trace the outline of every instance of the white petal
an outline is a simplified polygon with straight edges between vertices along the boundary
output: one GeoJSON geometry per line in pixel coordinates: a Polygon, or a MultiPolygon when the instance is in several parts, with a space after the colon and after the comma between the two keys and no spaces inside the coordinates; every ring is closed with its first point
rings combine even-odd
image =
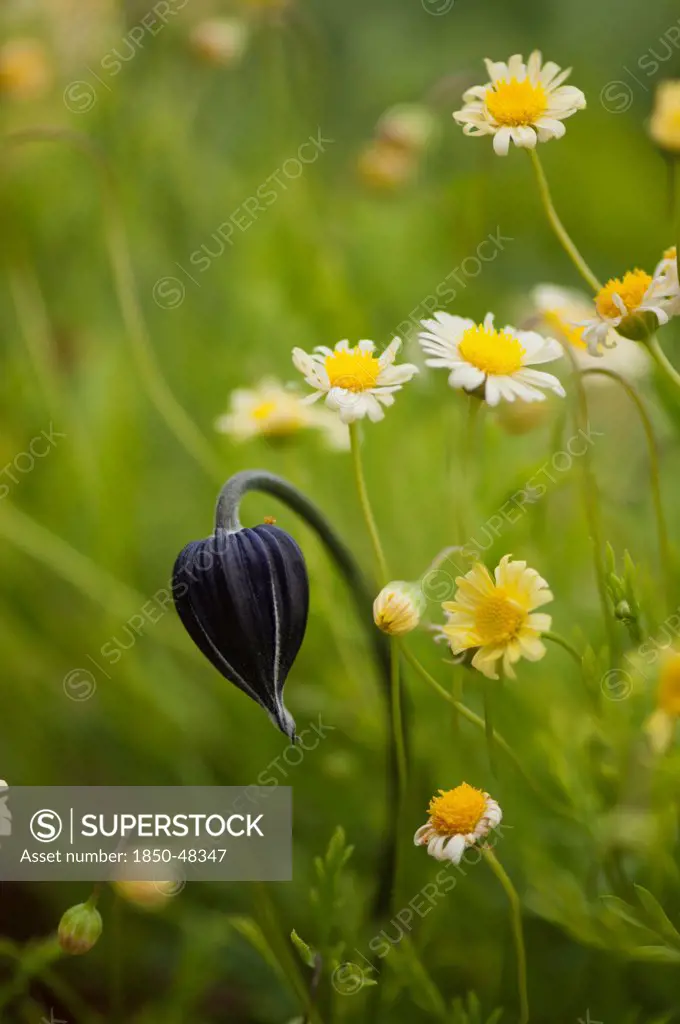
{"type": "Polygon", "coordinates": [[[493,148],[497,155],[504,156],[508,154],[511,137],[511,129],[507,127],[502,127],[496,133],[493,142],[493,148]]]}

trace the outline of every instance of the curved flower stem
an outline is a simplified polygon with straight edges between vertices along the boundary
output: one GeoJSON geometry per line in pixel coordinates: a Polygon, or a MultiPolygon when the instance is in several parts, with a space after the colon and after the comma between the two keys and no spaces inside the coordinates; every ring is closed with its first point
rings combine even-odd
{"type": "Polygon", "coordinates": [[[521,906],[518,894],[512,882],[493,852],[489,847],[481,846],[482,853],[486,861],[505,891],[510,904],[512,926],[517,958],[517,974],[520,1008],[519,1024],[526,1024],[529,1020],[529,1009],[527,987],[527,978],[526,955],[522,924],[521,906]]]}
{"type": "MultiPolygon", "coordinates": [[[[427,670],[406,646],[402,646],[402,652],[404,657],[415,672],[440,696],[455,708],[459,714],[482,732],[486,732],[486,725],[485,720],[461,702],[456,700],[427,670]]],[[[512,748],[499,732],[494,729],[493,736],[495,746],[504,752],[514,765],[518,772],[545,805],[559,815],[574,820],[575,816],[569,808],[557,803],[540,789],[525,769],[521,761],[512,748]]]]}
{"type": "Polygon", "coordinates": [[[546,631],[542,633],[543,638],[547,639],[560,646],[572,656],[580,668],[582,668],[582,656],[572,644],[560,635],[551,631],[546,631]]]}
{"type": "MultiPolygon", "coordinates": [[[[588,443],[582,457],[583,461],[582,486],[585,510],[593,551],[593,562],[601,608],[608,641],[610,659],[615,662],[617,649],[617,636],[615,626],[608,599],[605,568],[603,558],[602,530],[597,487],[592,473],[590,447],[588,443]]],[[[576,393],[575,419],[579,430],[587,434],[589,425],[588,416],[588,403],[582,377],[573,354],[567,346],[565,351],[571,362],[576,393]]]]}
{"type": "Polygon", "coordinates": [[[554,207],[545,173],[536,149],[530,149],[529,153],[536,175],[541,199],[549,221],[558,239],[579,272],[594,292],[599,292],[601,284],[588,265],[564,227],[554,207]]]}
{"type": "MultiPolygon", "coordinates": [[[[346,582],[359,618],[365,631],[379,670],[386,698],[389,722],[388,731],[390,738],[387,795],[387,807],[392,806],[399,790],[399,767],[398,750],[393,727],[392,688],[392,667],[388,638],[375,627],[372,614],[373,590],[358,566],[352,554],[335,532],[321,511],[303,494],[284,479],[264,470],[247,470],[233,475],[223,486],[218,497],[215,516],[216,524],[232,531],[240,528],[239,505],[245,495],[253,491],[263,492],[277,498],[305,521],[321,540],[346,582]]],[[[375,919],[387,917],[393,892],[396,867],[397,820],[395,815],[390,815],[374,909],[375,919]]]]}
{"type": "Polygon", "coordinates": [[[493,722],[493,696],[492,689],[494,680],[484,678],[483,685],[484,722],[490,770],[494,778],[498,778],[495,750],[495,732],[493,722]]]}
{"type": "Polygon", "coordinates": [[[404,738],[401,695],[400,690],[400,645],[397,637],[392,637],[390,642],[391,658],[391,687],[392,721],[397,760],[399,782],[401,795],[405,793],[407,781],[407,764],[404,738]]]}
{"type": "Polygon", "coordinates": [[[155,355],[137,293],[128,239],[112,172],[104,157],[85,135],[60,128],[36,128],[13,133],[5,137],[6,146],[15,147],[37,142],[57,142],[64,143],[84,154],[97,170],[102,185],[105,241],[117,296],[129,338],[131,350],[137,369],[151,401],[168,427],[187,452],[210,476],[222,480],[223,472],[219,459],[200,430],[175,397],[163,375],[155,355]]]}
{"type": "Polygon", "coordinates": [[[656,521],[661,571],[664,576],[667,598],[670,601],[674,600],[674,583],[672,573],[672,559],[661,493],[661,482],[658,450],[652,422],[643,401],[634,387],[616,372],[605,368],[593,368],[581,371],[582,376],[597,375],[608,377],[618,383],[624,390],[635,406],[641,420],[647,443],[650,468],[650,480],[652,499],[656,521]]]}
{"type": "Polygon", "coordinates": [[[351,449],[356,486],[361,507],[373,548],[380,578],[380,586],[385,585],[389,580],[389,574],[377,527],[370,503],[367,490],[361,457],[358,423],[354,422],[349,425],[351,449]]]}
{"type": "Polygon", "coordinates": [[[668,378],[675,387],[680,388],[680,373],[671,363],[663,351],[660,345],[657,337],[653,335],[646,342],[649,351],[656,365],[666,378],[668,378]]]}

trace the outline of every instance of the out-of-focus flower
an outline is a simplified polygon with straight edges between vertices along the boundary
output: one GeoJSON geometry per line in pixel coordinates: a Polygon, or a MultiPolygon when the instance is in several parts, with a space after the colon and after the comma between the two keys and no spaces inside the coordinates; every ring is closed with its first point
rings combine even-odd
{"type": "Polygon", "coordinates": [[[18,38],[5,43],[0,49],[0,95],[6,95],[13,99],[28,100],[40,98],[49,91],[53,78],[53,72],[46,49],[40,40],[31,38],[18,38]]]}
{"type": "Polygon", "coordinates": [[[424,151],[431,140],[435,129],[436,122],[433,114],[426,106],[416,103],[410,104],[399,104],[388,109],[380,118],[376,127],[376,135],[378,139],[412,153],[419,155],[424,151]]]}
{"type": "Polygon", "coordinates": [[[502,662],[503,674],[511,679],[516,677],[512,666],[521,658],[536,662],[545,656],[546,650],[540,636],[551,628],[551,616],[534,610],[554,600],[546,581],[523,561],[512,561],[512,555],[505,555],[495,570],[495,579],[483,564],[477,563],[465,576],[456,578],[457,591],[452,602],[444,602],[442,606],[449,621],[441,628],[455,655],[473,649],[472,666],[491,679],[498,679],[498,663],[502,662]]]}
{"type": "Polygon", "coordinates": [[[680,155],[680,80],[668,80],[660,83],[656,90],[654,107],[649,126],[650,135],[654,142],[662,149],[674,155],[680,155]]]}
{"type": "Polygon", "coordinates": [[[295,736],[295,722],[283,703],[284,683],[300,648],[306,628],[309,600],[308,579],[304,557],[297,543],[284,530],[272,525],[260,525],[253,528],[240,528],[233,531],[217,526],[213,535],[205,540],[189,543],[178,556],[173,573],[173,597],[178,615],[193,641],[221,674],[264,708],[281,731],[293,741],[295,736]]]}
{"type": "Polygon", "coordinates": [[[197,56],[209,63],[220,66],[229,66],[235,63],[243,56],[248,42],[249,28],[245,21],[235,18],[224,18],[220,19],[212,19],[201,22],[194,27],[190,36],[190,44],[197,56]]]}
{"type": "Polygon", "coordinates": [[[395,636],[403,635],[416,629],[419,624],[421,616],[426,604],[421,585],[404,581],[392,581],[383,588],[375,599],[373,606],[374,623],[384,633],[395,636]]]}
{"type": "Polygon", "coordinates": [[[564,398],[565,392],[559,380],[551,374],[531,369],[532,365],[551,362],[563,356],[560,342],[531,331],[522,331],[506,325],[501,331],[494,327],[492,314],[488,313],[482,325],[477,325],[474,321],[438,311],[432,320],[421,321],[425,330],[419,336],[423,351],[432,358],[426,360],[427,366],[449,368],[449,386],[471,392],[480,389],[481,395],[489,405],[495,406],[502,400],[513,402],[517,398],[527,402],[545,400],[545,393],[540,389],[547,389],[564,398]]]}
{"type": "Polygon", "coordinates": [[[657,268],[654,277],[640,269],[626,272],[623,278],[611,278],[595,296],[595,310],[590,316],[582,321],[583,337],[591,354],[597,355],[605,347],[610,346],[615,339],[612,330],[633,341],[644,341],[661,325],[666,324],[678,299],[678,294],[666,272],[657,268]]]}
{"type": "Polygon", "coordinates": [[[664,252],[663,257],[654,269],[654,279],[659,281],[659,292],[666,296],[666,311],[670,317],[680,314],[680,286],[678,272],[677,251],[676,247],[672,246],[664,252]]]}
{"type": "Polygon", "coordinates": [[[138,881],[121,878],[116,880],[112,883],[116,892],[126,900],[144,909],[153,910],[162,908],[177,891],[177,881],[138,881]]]}
{"type": "MultiPolygon", "coordinates": [[[[601,368],[609,369],[632,381],[645,376],[649,371],[649,359],[639,345],[619,335],[610,327],[604,343],[599,344],[597,356],[590,353],[584,337],[583,322],[594,317],[594,305],[583,293],[549,284],[536,286],[532,293],[532,302],[539,320],[538,327],[539,331],[548,333],[559,340],[571,350],[579,369],[601,368]]],[[[594,375],[587,380],[598,386],[611,384],[611,380],[603,375],[594,375]]]]}
{"type": "Polygon", "coordinates": [[[312,402],[325,395],[327,405],[338,412],[343,423],[350,423],[367,416],[373,421],[384,419],[384,408],[394,404],[394,394],[419,371],[414,364],[393,365],[402,341],[396,337],[379,357],[374,356],[375,342],[364,339],[352,348],[347,340],[340,341],[333,349],[321,346],[312,355],[299,348],[293,349],[293,363],[315,392],[305,401],[312,402]]]}
{"type": "Polygon", "coordinates": [[[522,436],[542,427],[551,417],[550,402],[501,402],[497,408],[497,420],[502,429],[510,436],[522,436]]]}
{"type": "Polygon", "coordinates": [[[417,171],[417,160],[413,153],[402,146],[385,139],[378,139],[372,141],[364,147],[357,160],[357,170],[362,183],[379,190],[395,190],[405,185],[413,179],[417,171]]]}
{"type": "Polygon", "coordinates": [[[464,782],[450,791],[439,790],[439,796],[434,796],[429,803],[427,823],[416,831],[413,842],[418,846],[427,845],[429,855],[440,861],[450,861],[454,864],[460,863],[466,849],[476,844],[501,823],[502,813],[499,804],[486,793],[464,782]]]}
{"type": "Polygon", "coordinates": [[[587,105],[582,91],[574,87],[563,85],[572,69],[562,70],[553,62],[542,63],[542,54],[534,50],[525,65],[521,55],[514,55],[506,62],[485,61],[490,80],[488,84],[468,89],[463,95],[464,107],[453,115],[467,135],[492,135],[494,150],[499,155],[507,155],[511,141],[518,147],[534,149],[538,141],[543,142],[562,137],[566,130],[562,121],[587,105]]]}
{"type": "Polygon", "coordinates": [[[58,942],[61,949],[65,952],[72,955],[81,955],[90,951],[98,940],[102,932],[103,925],[101,916],[92,899],[86,903],[75,905],[65,912],[61,919],[58,929],[58,942]]]}
{"type": "Polygon", "coordinates": [[[231,393],[229,413],[217,419],[215,426],[219,432],[227,434],[235,441],[242,442],[260,436],[279,440],[288,439],[305,429],[319,429],[330,447],[345,450],[349,445],[349,437],[347,429],[329,409],[310,407],[298,392],[284,386],[274,379],[264,379],[252,389],[237,389],[231,393]]]}
{"type": "Polygon", "coordinates": [[[644,726],[644,730],[654,751],[659,754],[665,753],[671,745],[676,731],[677,721],[680,716],[680,653],[673,650],[664,652],[661,663],[656,697],[657,708],[647,720],[644,726]]]}

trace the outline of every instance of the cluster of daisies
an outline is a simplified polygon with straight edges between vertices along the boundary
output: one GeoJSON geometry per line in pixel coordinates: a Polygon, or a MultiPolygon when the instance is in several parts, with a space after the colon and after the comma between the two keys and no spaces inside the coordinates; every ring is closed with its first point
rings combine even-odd
{"type": "MultiPolygon", "coordinates": [[[[490,312],[481,323],[441,310],[421,322],[418,338],[426,366],[447,371],[449,385],[490,405],[543,402],[549,394],[566,396],[560,378],[538,367],[556,362],[568,350],[577,367],[604,366],[630,379],[646,373],[649,361],[643,343],[680,311],[680,289],[676,249],[666,251],[651,275],[638,268],[610,280],[591,296],[548,285],[538,286],[532,295],[532,309],[522,327],[497,327],[490,312]]],[[[218,421],[217,428],[240,440],[259,435],[280,438],[304,428],[322,429],[334,447],[348,447],[347,426],[365,418],[380,422],[400,391],[419,371],[417,364],[396,362],[402,340],[395,338],[380,354],[370,339],[351,346],[347,340],[309,352],[295,347],[292,362],[311,390],[311,395],[267,380],[252,391],[236,391],[229,414],[218,421]],[[323,398],[326,408],[313,405],[323,398]]],[[[452,650],[487,678],[514,677],[514,665],[522,658],[535,662],[546,654],[541,637],[550,631],[552,618],[540,609],[553,599],[547,583],[534,569],[506,554],[492,575],[481,563],[456,580],[455,599],[442,605],[447,621],[440,631],[452,650]]],[[[587,106],[584,93],[566,83],[570,73],[535,52],[525,62],[519,54],[504,62],[486,61],[489,81],[464,93],[464,107],[453,116],[466,135],[491,137],[496,154],[506,156],[511,145],[534,151],[538,143],[563,137],[566,119],[587,106]]],[[[437,859],[459,862],[466,849],[483,838],[502,820],[499,806],[488,794],[464,784],[431,799],[428,822],[416,831],[415,842],[437,859]]],[[[417,626],[422,608],[417,585],[395,582],[386,585],[375,600],[374,619],[379,628],[395,637],[417,626]]],[[[680,83],[668,83],[674,87],[662,89],[651,132],[658,143],[680,157],[680,83]]]]}

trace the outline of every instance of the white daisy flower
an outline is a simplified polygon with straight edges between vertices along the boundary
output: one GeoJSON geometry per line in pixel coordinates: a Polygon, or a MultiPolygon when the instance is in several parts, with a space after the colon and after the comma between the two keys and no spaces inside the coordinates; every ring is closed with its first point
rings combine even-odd
{"type": "MultiPolygon", "coordinates": [[[[573,354],[577,366],[581,369],[610,369],[631,382],[648,374],[650,366],[649,359],[641,346],[619,335],[611,327],[605,343],[600,345],[596,355],[589,352],[584,336],[583,322],[594,317],[594,307],[592,301],[583,293],[549,284],[543,284],[536,287],[531,294],[532,304],[536,312],[535,321],[539,331],[548,332],[562,342],[573,354]]],[[[606,386],[611,383],[611,379],[601,375],[591,375],[586,380],[596,386],[606,386]]]]}
{"type": "Polygon", "coordinates": [[[317,429],[322,432],[329,447],[346,450],[349,446],[349,435],[347,429],[332,413],[324,409],[312,409],[298,392],[283,385],[273,378],[261,380],[253,389],[236,389],[231,393],[229,412],[215,420],[216,431],[229,435],[235,442],[243,442],[258,437],[285,440],[305,429],[317,429]]]}
{"type": "Polygon", "coordinates": [[[674,283],[668,260],[662,260],[653,277],[640,269],[629,271],[621,278],[611,278],[600,290],[595,297],[595,308],[591,316],[581,322],[580,326],[584,326],[583,337],[591,354],[597,355],[601,348],[612,347],[612,329],[632,340],[644,340],[660,326],[667,323],[678,301],[677,276],[674,283]]]}
{"type": "Polygon", "coordinates": [[[455,579],[457,588],[453,601],[441,605],[449,621],[441,628],[455,655],[474,650],[472,666],[490,679],[498,679],[497,666],[500,661],[505,676],[515,678],[513,667],[522,657],[534,662],[542,659],[547,651],[540,636],[551,629],[551,616],[535,610],[553,601],[553,595],[544,579],[524,561],[512,561],[512,555],[505,555],[495,570],[494,578],[482,563],[477,563],[466,575],[455,579]]]}
{"type": "Polygon", "coordinates": [[[499,804],[486,793],[464,782],[450,791],[439,790],[439,795],[432,798],[428,807],[429,821],[415,832],[414,843],[418,846],[427,845],[429,855],[440,861],[450,861],[454,864],[460,863],[466,849],[476,844],[501,823],[502,812],[499,804]]]}
{"type": "Polygon", "coordinates": [[[521,331],[509,326],[497,331],[493,324],[494,317],[489,312],[480,326],[471,320],[437,311],[432,320],[421,321],[426,330],[418,336],[424,352],[431,357],[425,361],[428,366],[450,368],[449,386],[471,392],[483,387],[483,397],[489,405],[495,406],[503,399],[511,402],[518,398],[527,402],[545,400],[545,395],[541,389],[547,389],[564,398],[565,392],[559,380],[551,374],[528,368],[533,365],[552,362],[564,354],[559,342],[533,331],[521,331]]]}
{"type": "Polygon", "coordinates": [[[374,422],[384,418],[384,408],[394,404],[394,394],[419,371],[414,364],[393,365],[402,341],[395,337],[381,355],[376,357],[374,341],[362,340],[353,348],[346,339],[337,343],[334,349],[320,346],[311,355],[299,348],[293,349],[293,363],[315,392],[303,401],[312,403],[325,394],[328,407],[338,412],[343,423],[349,424],[366,416],[374,422]]]}
{"type": "Polygon", "coordinates": [[[506,62],[485,61],[490,80],[488,84],[471,88],[463,94],[464,107],[453,115],[467,135],[493,135],[494,150],[499,155],[507,155],[511,140],[517,147],[533,149],[538,141],[543,142],[562,137],[566,130],[562,121],[587,105],[584,93],[575,87],[563,85],[572,69],[562,70],[553,62],[542,63],[542,54],[534,50],[525,65],[521,55],[514,55],[506,62]]]}
{"type": "Polygon", "coordinates": [[[659,281],[659,291],[666,296],[666,310],[671,317],[680,314],[680,285],[678,273],[677,250],[674,246],[665,251],[662,259],[657,265],[654,272],[654,279],[659,281]]]}

